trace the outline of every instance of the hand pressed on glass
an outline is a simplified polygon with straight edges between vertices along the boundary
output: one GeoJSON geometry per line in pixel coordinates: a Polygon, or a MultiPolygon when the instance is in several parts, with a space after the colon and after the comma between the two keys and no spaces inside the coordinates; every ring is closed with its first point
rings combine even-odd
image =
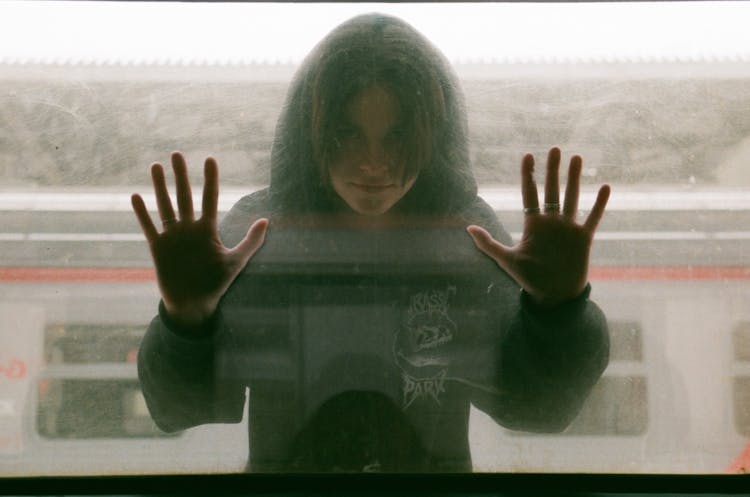
{"type": "Polygon", "coordinates": [[[535,302],[544,307],[552,307],[578,296],[586,287],[589,256],[595,230],[603,215],[610,193],[610,186],[604,185],[600,188],[594,206],[583,224],[576,223],[582,162],[579,156],[571,157],[563,209],[560,213],[559,182],[560,150],[552,147],[548,156],[545,189],[544,208],[540,210],[536,184],[533,177],[534,159],[530,153],[523,158],[521,170],[523,204],[525,213],[523,233],[520,242],[511,248],[496,241],[483,227],[472,225],[466,228],[476,245],[522,286],[535,302]]]}
{"type": "Polygon", "coordinates": [[[167,190],[163,167],[157,163],[152,166],[151,173],[159,213],[163,226],[163,232],[159,232],[153,222],[140,195],[135,193],[131,198],[133,208],[148,242],[155,265],[159,287],[167,313],[174,321],[187,328],[197,328],[215,312],[220,299],[248,261],[263,243],[269,220],[262,218],[255,222],[241,241],[231,249],[224,246],[217,232],[218,183],[218,166],[213,158],[206,159],[204,170],[205,179],[201,218],[195,219],[190,186],[184,157],[176,151],[171,157],[176,183],[176,194],[179,216],[175,212],[167,190]]]}

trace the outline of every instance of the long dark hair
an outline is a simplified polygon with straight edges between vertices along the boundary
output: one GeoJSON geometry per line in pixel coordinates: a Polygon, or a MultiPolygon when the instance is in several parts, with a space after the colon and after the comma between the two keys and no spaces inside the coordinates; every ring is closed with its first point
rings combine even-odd
{"type": "Polygon", "coordinates": [[[400,19],[380,14],[369,14],[356,17],[335,28],[315,47],[303,62],[289,88],[285,105],[277,125],[272,154],[270,199],[277,210],[289,213],[331,212],[339,205],[329,182],[328,167],[335,152],[336,132],[348,102],[360,91],[374,84],[383,86],[397,98],[404,121],[404,139],[405,177],[419,176],[414,186],[394,208],[402,213],[439,214],[458,210],[476,195],[476,185],[469,162],[466,119],[463,96],[451,67],[441,53],[420,33],[400,19]]]}

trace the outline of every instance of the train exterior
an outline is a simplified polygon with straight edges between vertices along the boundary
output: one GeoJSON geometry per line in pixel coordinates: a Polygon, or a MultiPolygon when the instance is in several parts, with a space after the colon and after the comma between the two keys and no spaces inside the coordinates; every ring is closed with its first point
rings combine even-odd
{"type": "MultiPolygon", "coordinates": [[[[595,244],[590,272],[594,298],[608,316],[612,343],[611,363],[576,421],[561,435],[538,435],[504,430],[478,410],[473,410],[470,435],[476,471],[548,472],[707,473],[728,472],[746,445],[750,428],[747,399],[750,394],[750,295],[747,232],[737,230],[736,219],[750,216],[750,196],[726,193],[722,204],[710,205],[718,192],[654,192],[650,206],[640,192],[624,192],[615,197],[595,244]],[[646,230],[656,217],[689,217],[701,216],[713,219],[702,231],[646,230]],[[643,231],[616,230],[630,222],[642,227],[643,231]],[[648,259],[652,253],[672,263],[648,259]],[[697,257],[713,264],[692,264],[697,257]]],[[[203,472],[232,472],[242,470],[247,454],[245,425],[207,425],[175,434],[161,433],[150,419],[137,382],[135,360],[141,335],[155,312],[158,295],[146,247],[128,210],[126,193],[110,194],[60,194],[47,198],[36,194],[5,196],[0,211],[5,218],[27,216],[28,233],[2,233],[3,254],[16,253],[17,262],[0,268],[0,308],[2,312],[3,384],[0,466],[5,475],[203,472]],[[31,266],[27,259],[42,251],[56,264],[31,266]],[[91,230],[94,218],[104,218],[99,232],[91,230]],[[117,234],[109,227],[130,226],[117,234]]],[[[514,189],[483,189],[482,194],[512,229],[521,221],[514,189]]],[[[228,191],[224,204],[241,193],[228,191]]]]}
{"type": "MultiPolygon", "coordinates": [[[[577,419],[562,434],[542,435],[505,430],[476,409],[471,412],[470,438],[475,471],[489,472],[664,473],[722,473],[750,471],[750,462],[743,459],[750,441],[750,167],[750,70],[745,58],[710,58],[698,60],[577,61],[460,65],[470,113],[471,153],[482,194],[516,239],[522,227],[517,167],[524,152],[543,153],[550,144],[585,157],[582,208],[592,205],[595,185],[612,183],[612,198],[595,240],[590,271],[593,297],[610,320],[611,362],[577,419]]],[[[180,148],[194,167],[207,155],[217,157],[222,175],[220,209],[224,213],[239,197],[266,183],[272,130],[293,66],[284,64],[112,64],[0,61],[0,282],[0,476],[242,472],[248,455],[246,425],[208,425],[172,434],[163,433],[152,423],[138,384],[135,363],[140,339],[157,309],[158,295],[148,249],[129,206],[130,192],[149,192],[147,166],[180,148]]]]}

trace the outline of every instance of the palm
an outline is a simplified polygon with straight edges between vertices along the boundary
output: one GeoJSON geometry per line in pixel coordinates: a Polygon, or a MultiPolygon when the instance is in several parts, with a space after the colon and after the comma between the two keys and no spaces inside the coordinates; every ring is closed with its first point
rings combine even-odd
{"type": "Polygon", "coordinates": [[[607,185],[602,186],[590,215],[583,224],[576,223],[580,182],[581,162],[579,156],[571,159],[563,211],[559,211],[559,186],[558,182],[560,154],[557,148],[550,150],[545,185],[545,205],[552,209],[547,212],[539,212],[539,202],[533,175],[533,156],[527,155],[524,159],[522,167],[522,193],[525,210],[524,229],[520,242],[512,247],[504,246],[495,240],[481,227],[471,225],[468,229],[478,248],[492,258],[531,295],[541,305],[553,306],[573,298],[582,292],[587,282],[588,260],[595,230],[604,212],[610,191],[607,185]]]}
{"type": "Polygon", "coordinates": [[[179,219],[176,215],[166,188],[163,169],[159,164],[152,165],[152,175],[159,213],[164,227],[161,233],[157,231],[139,194],[133,195],[132,200],[134,210],[149,244],[156,269],[158,283],[165,307],[170,316],[185,325],[197,325],[214,313],[220,299],[247,262],[262,244],[268,222],[264,218],[253,224],[246,236],[236,247],[229,249],[224,246],[219,237],[217,229],[218,171],[215,161],[208,159],[205,166],[205,182],[203,196],[203,211],[200,219],[195,220],[190,189],[184,157],[177,153],[171,157],[175,174],[179,219]]]}
{"type": "Polygon", "coordinates": [[[204,222],[197,222],[176,224],[151,242],[151,249],[155,264],[161,293],[167,307],[199,307],[204,302],[209,308],[213,309],[236,275],[238,265],[236,259],[229,256],[228,252],[221,242],[204,222]]]}

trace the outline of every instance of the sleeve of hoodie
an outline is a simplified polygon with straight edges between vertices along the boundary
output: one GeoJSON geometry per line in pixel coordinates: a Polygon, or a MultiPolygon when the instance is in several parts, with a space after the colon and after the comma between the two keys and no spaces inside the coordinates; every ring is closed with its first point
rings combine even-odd
{"type": "MultiPolygon", "coordinates": [[[[221,305],[205,325],[198,338],[171,322],[161,301],[158,315],[151,321],[140,347],[138,355],[138,373],[141,387],[150,413],[159,428],[169,433],[207,423],[236,423],[242,420],[245,400],[245,385],[238,381],[216,378],[216,361],[217,351],[231,341],[227,339],[227,330],[223,323],[221,305]]],[[[259,203],[258,195],[254,194],[239,201],[230,211],[221,223],[220,234],[226,246],[233,246],[245,234],[238,235],[237,230],[244,226],[245,233],[252,220],[253,206],[259,203]]]]}
{"type": "MultiPolygon", "coordinates": [[[[490,330],[494,342],[490,348],[492,356],[486,370],[481,375],[484,384],[475,384],[471,389],[472,403],[507,428],[535,432],[559,432],[566,428],[578,413],[588,395],[608,364],[609,354],[609,338],[606,319],[601,310],[589,299],[590,285],[576,298],[553,309],[539,309],[533,302],[506,273],[499,269],[499,282],[487,296],[487,306],[494,318],[490,322],[499,329],[490,330]]],[[[511,245],[511,239],[487,204],[479,200],[466,219],[487,228],[497,240],[511,245]]]]}

